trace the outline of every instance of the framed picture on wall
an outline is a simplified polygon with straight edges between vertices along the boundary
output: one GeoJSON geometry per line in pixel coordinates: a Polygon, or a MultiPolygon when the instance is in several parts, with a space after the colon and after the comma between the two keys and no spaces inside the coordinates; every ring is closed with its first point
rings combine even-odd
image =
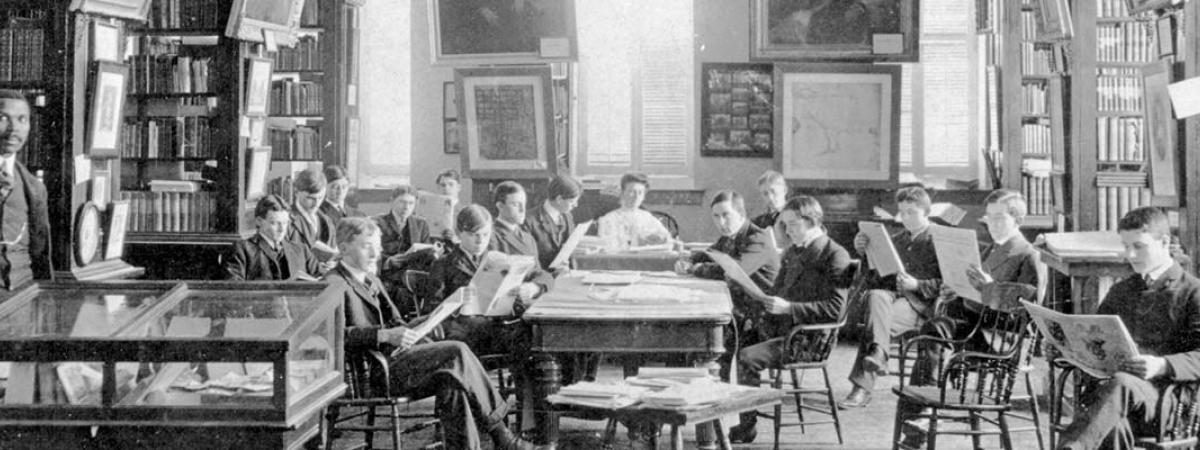
{"type": "Polygon", "coordinates": [[[1129,14],[1136,14],[1157,9],[1166,8],[1172,4],[1172,0],[1124,0],[1129,14]]]}
{"type": "Polygon", "coordinates": [[[266,194],[266,180],[271,160],[272,147],[259,147],[250,149],[249,167],[247,171],[246,200],[256,200],[266,194]]]}
{"type": "Polygon", "coordinates": [[[1152,194],[1156,197],[1164,197],[1177,198],[1178,193],[1176,156],[1177,150],[1175,134],[1177,127],[1177,122],[1173,116],[1171,102],[1167,86],[1171,83],[1171,74],[1170,65],[1165,61],[1158,61],[1142,67],[1142,71],[1146,116],[1146,147],[1148,151],[1150,168],[1150,186],[1152,194]]]}
{"type": "Polygon", "coordinates": [[[69,6],[69,10],[77,10],[85,13],[113,17],[145,21],[150,5],[150,0],[73,0],[69,6]]]}
{"type": "Polygon", "coordinates": [[[109,218],[104,255],[105,260],[119,259],[123,256],[123,252],[127,228],[129,220],[130,204],[129,200],[113,201],[109,218]]]}
{"type": "Polygon", "coordinates": [[[433,31],[432,48],[434,62],[446,64],[513,64],[573,60],[575,56],[576,38],[574,0],[535,0],[513,1],[478,0],[430,0],[430,26],[433,31]]]}
{"type": "Polygon", "coordinates": [[[898,184],[899,161],[899,114],[901,67],[893,65],[848,64],[775,65],[775,123],[791,125],[775,128],[776,159],[785,177],[797,186],[814,187],[893,188],[898,184]]]}
{"type": "Polygon", "coordinates": [[[554,172],[555,143],[552,124],[553,104],[549,66],[534,67],[473,69],[459,69],[455,71],[455,85],[459,88],[458,96],[463,106],[462,114],[458,121],[460,127],[459,138],[463,146],[462,161],[466,176],[473,178],[521,178],[540,177],[554,172]]]}
{"type": "Polygon", "coordinates": [[[91,107],[89,111],[87,149],[90,157],[117,157],[120,145],[120,138],[124,123],[124,110],[126,91],[126,80],[128,73],[128,65],[106,61],[96,61],[91,82],[91,107]]]}
{"type": "Polygon", "coordinates": [[[919,0],[878,0],[866,2],[782,0],[751,0],[751,58],[764,60],[873,61],[893,61],[918,62],[918,22],[919,0]]]}
{"type": "Polygon", "coordinates": [[[751,157],[773,157],[773,130],[774,82],[772,64],[706,63],[702,65],[701,102],[701,156],[751,157]]]}
{"type": "Polygon", "coordinates": [[[253,116],[264,116],[268,114],[268,107],[273,60],[266,58],[248,57],[248,70],[245,105],[245,114],[253,116]]]}

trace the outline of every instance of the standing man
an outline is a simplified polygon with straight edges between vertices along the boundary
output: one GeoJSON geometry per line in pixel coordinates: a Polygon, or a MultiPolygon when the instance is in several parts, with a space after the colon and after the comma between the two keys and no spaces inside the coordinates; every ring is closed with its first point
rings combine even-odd
{"type": "Polygon", "coordinates": [[[52,269],[50,261],[50,229],[46,190],[42,182],[32,175],[24,165],[16,160],[16,155],[26,144],[30,130],[31,118],[30,105],[22,93],[10,90],[0,90],[0,224],[0,281],[7,292],[0,292],[0,299],[7,298],[8,293],[36,279],[52,279],[52,269]]]}
{"type": "Polygon", "coordinates": [[[539,262],[542,268],[548,270],[556,270],[549,267],[576,226],[571,212],[577,205],[583,190],[581,184],[570,175],[555,175],[547,185],[546,199],[543,203],[529,210],[526,219],[526,227],[536,242],[539,262]]]}

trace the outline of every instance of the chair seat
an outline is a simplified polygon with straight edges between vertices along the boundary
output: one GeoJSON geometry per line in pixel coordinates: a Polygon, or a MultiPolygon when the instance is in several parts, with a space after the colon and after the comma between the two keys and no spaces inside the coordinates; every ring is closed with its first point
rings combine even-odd
{"type": "MultiPolygon", "coordinates": [[[[970,402],[950,402],[942,403],[941,398],[941,389],[936,386],[896,386],[892,390],[896,395],[909,402],[921,406],[942,409],[970,410],[979,411],[1006,411],[1011,409],[1011,405],[970,402]]],[[[977,395],[970,395],[967,397],[977,397],[977,395]]]]}

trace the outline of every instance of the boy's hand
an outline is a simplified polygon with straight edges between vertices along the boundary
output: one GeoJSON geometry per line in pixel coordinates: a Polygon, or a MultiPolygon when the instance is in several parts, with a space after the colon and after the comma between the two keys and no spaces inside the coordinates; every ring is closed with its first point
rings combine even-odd
{"type": "Polygon", "coordinates": [[[901,272],[896,275],[897,289],[902,292],[908,292],[915,291],[918,287],[918,280],[906,273],[901,272]]]}
{"type": "Polygon", "coordinates": [[[1120,366],[1120,370],[1134,375],[1144,379],[1149,380],[1165,375],[1167,370],[1167,363],[1166,359],[1161,357],[1148,355],[1138,355],[1122,362],[1120,366]]]}
{"type": "Polygon", "coordinates": [[[966,274],[970,283],[975,289],[980,290],[986,285],[991,283],[995,280],[990,275],[983,271],[980,267],[972,265],[966,269],[966,274]]]}
{"type": "Polygon", "coordinates": [[[387,343],[397,347],[401,350],[406,350],[414,345],[418,341],[418,337],[416,333],[410,329],[405,327],[394,327],[396,328],[381,329],[378,333],[378,339],[380,343],[387,343]]]}
{"type": "Polygon", "coordinates": [[[856,234],[853,243],[854,247],[859,254],[865,253],[866,249],[869,244],[869,238],[865,233],[860,232],[856,234]]]}
{"type": "Polygon", "coordinates": [[[774,296],[770,298],[771,301],[765,305],[766,312],[776,315],[782,315],[788,313],[791,307],[791,303],[783,299],[780,297],[774,296]]]}

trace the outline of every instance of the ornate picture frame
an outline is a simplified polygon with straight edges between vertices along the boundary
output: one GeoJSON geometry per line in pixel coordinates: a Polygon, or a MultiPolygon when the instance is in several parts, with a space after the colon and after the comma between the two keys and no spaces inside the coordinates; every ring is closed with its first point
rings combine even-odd
{"type": "Polygon", "coordinates": [[[435,64],[524,64],[574,60],[576,52],[575,0],[528,0],[520,2],[497,2],[485,0],[431,0],[429,7],[432,58],[435,64]]]}
{"type": "Polygon", "coordinates": [[[459,141],[463,144],[462,163],[466,176],[473,178],[521,178],[542,177],[556,172],[554,130],[551,118],[553,111],[553,99],[549,66],[485,69],[459,69],[455,71],[455,84],[458,90],[459,141]]]}
{"type": "Polygon", "coordinates": [[[915,62],[919,60],[919,0],[882,0],[870,2],[827,1],[818,6],[809,6],[807,2],[795,0],[751,0],[751,60],[790,60],[868,62],[915,62]]]}
{"type": "Polygon", "coordinates": [[[769,64],[719,63],[703,63],[702,68],[701,97],[701,156],[732,157],[772,157],[774,153],[773,135],[774,123],[774,83],[773,66],[769,64]]]}

